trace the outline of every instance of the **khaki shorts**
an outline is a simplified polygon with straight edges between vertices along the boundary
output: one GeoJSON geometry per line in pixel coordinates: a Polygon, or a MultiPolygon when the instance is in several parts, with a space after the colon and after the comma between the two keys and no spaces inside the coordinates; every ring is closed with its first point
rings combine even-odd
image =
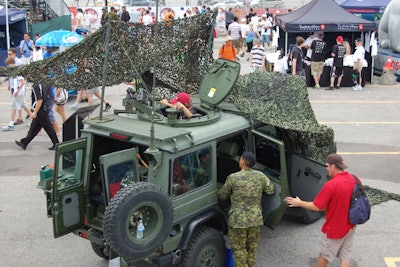
{"type": "Polygon", "coordinates": [[[239,39],[233,40],[232,41],[233,45],[238,49],[240,49],[242,46],[242,40],[240,37],[239,39]]]}
{"type": "Polygon", "coordinates": [[[324,62],[322,61],[318,61],[320,62],[311,62],[311,73],[313,76],[318,75],[322,75],[324,62]]]}
{"type": "Polygon", "coordinates": [[[93,94],[99,92],[99,87],[93,87],[95,88],[87,89],[86,88],[86,93],[91,94],[93,94]]]}
{"type": "Polygon", "coordinates": [[[319,240],[319,254],[323,257],[330,262],[334,261],[338,256],[341,260],[350,261],[352,252],[353,241],[354,239],[355,227],[349,231],[346,236],[340,239],[331,239],[327,237],[325,233],[321,233],[319,240]]]}

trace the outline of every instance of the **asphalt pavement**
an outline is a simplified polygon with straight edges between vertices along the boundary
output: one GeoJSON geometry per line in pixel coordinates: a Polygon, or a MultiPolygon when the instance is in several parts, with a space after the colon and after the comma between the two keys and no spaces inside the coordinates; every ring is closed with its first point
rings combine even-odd
{"type": "MultiPolygon", "coordinates": [[[[52,235],[52,221],[46,217],[45,197],[42,191],[36,188],[40,165],[52,163],[55,154],[47,149],[52,144],[44,132],[35,138],[25,152],[14,144],[14,140],[25,136],[28,129],[25,123],[16,127],[14,132],[0,132],[0,266],[108,266],[107,262],[94,254],[89,242],[71,234],[55,240],[52,235]]],[[[360,92],[355,92],[348,88],[332,91],[308,89],[311,103],[318,120],[334,128],[339,153],[344,151],[344,157],[352,172],[359,174],[366,185],[400,195],[399,179],[400,139],[397,131],[400,123],[400,88],[399,84],[392,86],[379,85],[379,77],[375,77],[373,84],[369,84],[360,92]],[[360,123],[363,119],[377,123],[372,123],[367,127],[360,123]],[[357,120],[346,121],[345,119],[355,115],[357,120]],[[356,128],[344,127],[353,122],[356,128]],[[392,124],[382,124],[386,120],[392,124]],[[377,112],[369,112],[374,108],[377,112]]],[[[391,267],[400,266],[400,203],[396,201],[389,201],[372,207],[372,218],[364,225],[357,226],[352,262],[352,266],[367,267],[391,267]]],[[[276,229],[263,228],[256,267],[315,266],[317,255],[317,242],[323,219],[309,225],[301,224],[290,217],[285,217],[276,229]]],[[[122,100],[125,95],[126,86],[122,84],[106,88],[105,96],[114,108],[122,108],[122,100]]],[[[0,86],[0,126],[6,125],[9,120],[9,95],[4,82],[0,86]]],[[[249,73],[250,69],[246,58],[241,58],[241,74],[249,73]]],[[[76,100],[72,97],[66,106],[68,116],[74,111],[68,107],[76,100]]],[[[214,57],[219,45],[223,42],[223,37],[218,37],[215,44],[214,57]]],[[[330,266],[339,266],[337,261],[330,266]]],[[[57,120],[61,118],[56,114],[57,120]]]]}

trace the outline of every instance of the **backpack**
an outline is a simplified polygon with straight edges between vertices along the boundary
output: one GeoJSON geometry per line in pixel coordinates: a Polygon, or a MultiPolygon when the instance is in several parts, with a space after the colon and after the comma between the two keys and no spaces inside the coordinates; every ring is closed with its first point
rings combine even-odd
{"type": "Polygon", "coordinates": [[[349,222],[353,224],[362,224],[369,220],[371,211],[371,207],[368,200],[367,195],[366,197],[364,189],[357,177],[353,175],[353,179],[354,178],[356,183],[354,187],[351,199],[350,207],[349,212],[349,222]]]}

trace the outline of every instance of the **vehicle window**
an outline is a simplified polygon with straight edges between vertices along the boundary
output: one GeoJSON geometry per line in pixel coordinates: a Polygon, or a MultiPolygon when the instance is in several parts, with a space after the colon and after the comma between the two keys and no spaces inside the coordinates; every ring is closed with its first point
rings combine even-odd
{"type": "Polygon", "coordinates": [[[212,177],[211,154],[211,147],[207,147],[184,155],[174,159],[172,165],[172,194],[176,196],[180,195],[207,184],[211,181],[212,177]]]}
{"type": "Polygon", "coordinates": [[[60,155],[59,162],[57,177],[56,179],[57,189],[60,190],[79,184],[81,180],[83,169],[82,171],[83,166],[82,166],[84,150],[83,149],[79,149],[74,151],[65,153],[60,155]]]}
{"type": "Polygon", "coordinates": [[[259,136],[255,135],[254,138],[255,138],[254,142],[255,146],[255,154],[257,162],[257,167],[267,175],[272,176],[280,180],[281,167],[280,156],[280,152],[279,145],[271,141],[259,136]]]}
{"type": "Polygon", "coordinates": [[[111,166],[107,169],[107,175],[110,193],[110,198],[111,198],[122,188],[127,186],[128,185],[137,181],[135,174],[136,172],[136,165],[134,161],[133,160],[127,162],[121,163],[111,166]]]}

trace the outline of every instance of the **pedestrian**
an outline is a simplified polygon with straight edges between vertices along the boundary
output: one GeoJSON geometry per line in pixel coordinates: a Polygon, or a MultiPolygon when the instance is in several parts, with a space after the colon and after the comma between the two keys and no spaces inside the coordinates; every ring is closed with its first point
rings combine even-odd
{"type": "Polygon", "coordinates": [[[85,29],[89,32],[91,28],[91,23],[93,22],[91,22],[93,17],[91,13],[89,13],[89,9],[85,9],[85,12],[83,16],[84,26],[85,29]]]}
{"type": "Polygon", "coordinates": [[[104,20],[106,21],[110,20],[111,21],[118,21],[119,19],[119,18],[116,12],[117,12],[115,8],[113,7],[111,7],[110,11],[105,15],[104,20]]]}
{"type": "Polygon", "coordinates": [[[253,47],[255,39],[261,39],[261,37],[258,32],[254,27],[253,23],[249,23],[249,28],[246,32],[245,34],[246,36],[246,44],[247,48],[246,51],[248,54],[248,62],[250,59],[250,53],[253,47]]]}
{"type": "Polygon", "coordinates": [[[80,36],[81,32],[81,31],[86,30],[85,26],[83,10],[80,8],[78,8],[77,11],[76,18],[75,16],[76,22],[75,32],[79,34],[80,36]]]}
{"type": "Polygon", "coordinates": [[[292,59],[292,73],[293,75],[302,76],[306,77],[305,76],[304,64],[302,48],[304,44],[305,41],[303,37],[299,36],[297,36],[296,39],[296,45],[293,50],[291,55],[292,59]]]}
{"type": "Polygon", "coordinates": [[[236,47],[233,45],[231,36],[227,35],[224,44],[221,45],[219,49],[219,58],[220,58],[232,61],[236,61],[237,53],[238,53],[236,47]]]}
{"type": "MultiPolygon", "coordinates": [[[[26,89],[24,77],[20,76],[16,76],[14,77],[9,77],[8,89],[11,93],[10,123],[7,126],[3,127],[3,131],[14,131],[14,125],[23,124],[22,115],[22,107],[30,117],[31,116],[31,112],[27,105],[25,101],[25,93],[26,89]],[[19,117],[15,122],[16,113],[18,109],[19,113],[19,117]]],[[[11,67],[15,66],[15,60],[11,57],[6,57],[5,63],[7,67],[11,67]]]]}
{"type": "Polygon", "coordinates": [[[142,18],[142,21],[143,25],[148,25],[153,23],[153,20],[150,14],[149,10],[144,10],[144,12],[143,10],[144,14],[142,18]]]}
{"type": "Polygon", "coordinates": [[[253,169],[256,159],[253,153],[249,152],[244,152],[239,161],[240,171],[229,175],[225,183],[220,190],[218,194],[220,199],[226,200],[230,197],[231,205],[229,212],[228,224],[229,228],[228,233],[235,263],[235,266],[242,267],[251,267],[256,265],[256,257],[258,245],[260,238],[260,226],[263,225],[263,219],[261,207],[261,199],[263,192],[270,194],[274,194],[274,186],[268,177],[261,172],[253,169]]]}
{"type": "Polygon", "coordinates": [[[21,63],[24,64],[29,64],[31,61],[32,56],[32,52],[34,48],[34,46],[33,42],[30,37],[29,33],[25,33],[24,35],[24,39],[20,42],[21,63]]]}
{"type": "Polygon", "coordinates": [[[323,72],[324,62],[324,58],[326,50],[327,45],[325,41],[323,41],[324,36],[324,32],[319,32],[317,36],[318,38],[319,39],[313,41],[311,45],[312,52],[311,59],[311,73],[314,79],[315,85],[314,89],[319,89],[320,87],[320,79],[323,72]]]}
{"type": "Polygon", "coordinates": [[[355,51],[353,57],[354,63],[353,67],[353,71],[356,76],[355,79],[356,84],[353,86],[353,90],[357,91],[361,91],[362,89],[362,76],[363,62],[365,58],[365,50],[363,46],[362,40],[358,37],[355,41],[355,51]]]}
{"type": "MultiPolygon", "coordinates": [[[[13,58],[15,62],[15,66],[18,66],[23,64],[21,60],[17,57],[17,50],[14,48],[9,48],[7,52],[8,57],[9,57],[13,58]]],[[[18,117],[17,121],[14,122],[14,125],[17,125],[23,123],[22,116],[22,109],[19,109],[18,112],[18,117]]],[[[28,114],[26,118],[28,119],[30,117],[30,113],[27,112],[27,114],[28,114]]],[[[25,97],[24,99],[24,103],[25,103],[25,97]]],[[[24,107],[26,104],[23,104],[24,107]]],[[[26,91],[26,87],[25,85],[25,89],[26,91]]],[[[26,111],[25,107],[24,110],[26,111]]]]}
{"type": "Polygon", "coordinates": [[[328,263],[334,261],[338,256],[340,259],[340,267],[350,267],[350,261],[352,250],[355,228],[355,226],[349,222],[349,211],[351,198],[355,184],[355,180],[351,174],[343,169],[349,168],[344,162],[342,157],[337,154],[331,154],[327,157],[325,168],[332,179],[325,183],[321,190],[312,202],[303,201],[298,197],[287,197],[285,200],[289,207],[298,207],[313,211],[319,211],[326,210],[326,220],[322,227],[321,233],[319,239],[319,255],[317,263],[317,267],[323,267],[328,265],[328,263]]]}
{"type": "Polygon", "coordinates": [[[229,7],[225,12],[225,22],[226,30],[228,30],[229,26],[233,21],[234,15],[232,12],[232,7],[229,7]]]}
{"type": "MultiPolygon", "coordinates": [[[[101,95],[99,87],[94,87],[96,88],[87,89],[86,92],[87,97],[88,101],[88,105],[91,106],[93,105],[93,94],[101,100],[102,99],[102,95],[101,95]]],[[[111,108],[111,103],[110,105],[106,99],[103,99],[104,105],[105,103],[104,111],[109,111],[111,108]]]]}
{"type": "Polygon", "coordinates": [[[37,135],[43,127],[52,142],[53,146],[49,147],[49,150],[54,150],[56,144],[60,142],[57,137],[56,132],[51,123],[49,117],[49,112],[50,108],[49,105],[49,101],[51,97],[51,87],[42,86],[36,82],[33,86],[33,92],[35,100],[34,110],[31,115],[32,121],[30,128],[26,137],[19,140],[15,140],[15,143],[20,146],[24,151],[28,145],[37,135]]]}
{"type": "Polygon", "coordinates": [[[131,17],[130,16],[129,12],[127,11],[125,6],[122,6],[122,10],[120,19],[122,19],[120,20],[126,23],[128,23],[131,17]]]}
{"type": "MultiPolygon", "coordinates": [[[[235,47],[237,50],[237,54],[239,53],[242,47],[242,30],[241,32],[242,27],[238,22],[238,18],[236,15],[233,19],[233,22],[229,25],[228,30],[228,35],[232,38],[232,42],[235,47]]],[[[238,60],[239,60],[238,56],[237,59],[238,60]]]]}
{"type": "Polygon", "coordinates": [[[265,53],[265,49],[263,45],[262,46],[262,41],[259,39],[255,39],[255,47],[254,45],[250,53],[250,64],[251,68],[255,71],[262,71],[264,68],[265,70],[265,60],[266,56],[265,53]]]}
{"type": "Polygon", "coordinates": [[[100,23],[102,27],[106,22],[107,21],[105,17],[107,15],[107,11],[106,8],[103,7],[102,10],[101,18],[100,19],[100,23]]]}
{"type": "Polygon", "coordinates": [[[336,40],[336,44],[334,46],[332,50],[331,56],[333,57],[333,64],[331,70],[331,71],[330,87],[325,89],[327,90],[340,89],[340,85],[342,80],[343,74],[343,62],[346,51],[346,49],[344,45],[343,46],[343,41],[344,41],[342,36],[337,36],[336,40]],[[336,86],[334,86],[335,82],[335,78],[337,81],[336,86]]]}
{"type": "Polygon", "coordinates": [[[266,47],[264,46],[270,47],[271,40],[272,24],[272,17],[269,18],[268,19],[266,14],[264,14],[263,13],[261,22],[262,27],[261,31],[262,41],[263,46],[266,47]]]}
{"type": "Polygon", "coordinates": [[[317,40],[317,37],[316,37],[314,32],[309,32],[307,39],[306,39],[304,44],[304,48],[307,49],[306,56],[305,60],[310,61],[311,61],[312,52],[311,45],[314,40],[317,40]]]}

